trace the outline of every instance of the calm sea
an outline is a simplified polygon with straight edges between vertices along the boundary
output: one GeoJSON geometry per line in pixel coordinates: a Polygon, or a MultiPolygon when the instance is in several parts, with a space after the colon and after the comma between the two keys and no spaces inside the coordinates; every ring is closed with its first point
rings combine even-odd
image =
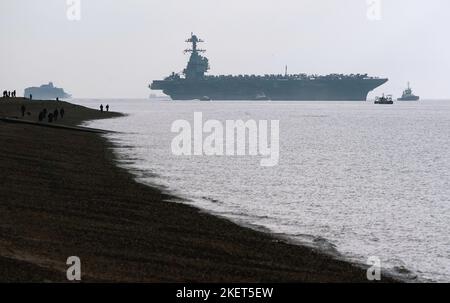
{"type": "Polygon", "coordinates": [[[80,104],[97,108],[101,103],[110,105],[112,110],[130,114],[122,118],[90,122],[89,126],[119,131],[106,137],[117,144],[115,149],[121,165],[132,171],[140,182],[160,185],[171,192],[188,199],[187,203],[242,224],[258,228],[295,241],[314,246],[356,262],[365,263],[370,256],[379,256],[383,269],[411,278],[417,275],[420,279],[450,282],[450,101],[397,102],[394,106],[375,105],[369,102],[178,102],[140,100],[74,100],[80,104]],[[245,156],[173,156],[170,143],[176,134],[170,132],[172,123],[179,118],[193,122],[194,112],[203,112],[203,120],[280,120],[280,155],[279,166],[262,168],[259,164],[261,157],[245,156]]]}

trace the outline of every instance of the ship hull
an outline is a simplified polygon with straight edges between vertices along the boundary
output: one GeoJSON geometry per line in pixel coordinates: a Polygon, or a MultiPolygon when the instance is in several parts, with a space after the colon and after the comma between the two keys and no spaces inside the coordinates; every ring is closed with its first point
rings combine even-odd
{"type": "Polygon", "coordinates": [[[149,88],[156,90],[161,90],[168,95],[174,100],[193,100],[197,99],[226,100],[259,100],[264,99],[278,101],[365,101],[369,92],[387,82],[389,79],[303,79],[299,80],[293,79],[275,79],[247,80],[236,77],[229,79],[218,77],[213,77],[212,79],[198,80],[189,80],[183,79],[154,81],[149,88]]]}
{"type": "Polygon", "coordinates": [[[412,96],[410,97],[404,97],[396,99],[399,101],[417,101],[421,98],[417,96],[412,96]]]}

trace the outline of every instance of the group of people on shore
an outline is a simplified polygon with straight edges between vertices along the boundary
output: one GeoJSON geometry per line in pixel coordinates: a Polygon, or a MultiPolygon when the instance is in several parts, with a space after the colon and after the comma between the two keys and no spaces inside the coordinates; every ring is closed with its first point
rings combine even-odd
{"type": "Polygon", "coordinates": [[[4,90],[3,93],[3,98],[15,98],[16,96],[16,90],[12,91],[10,91],[4,90]]]}
{"type": "MultiPolygon", "coordinates": [[[[61,109],[54,109],[54,111],[49,111],[45,108],[40,111],[38,117],[38,121],[41,122],[46,121],[49,123],[51,123],[58,120],[58,118],[63,119],[65,115],[65,111],[63,107],[59,108],[61,109]]],[[[27,111],[26,105],[22,104],[20,108],[21,113],[22,117],[25,117],[26,115],[31,116],[31,112],[27,111]]]]}
{"type": "Polygon", "coordinates": [[[48,123],[51,123],[58,120],[58,118],[64,119],[65,112],[64,108],[59,109],[56,109],[52,112],[48,112],[46,108],[44,108],[39,114],[38,118],[39,122],[41,122],[47,119],[48,123]]]}
{"type": "MultiPolygon", "coordinates": [[[[100,106],[100,111],[103,112],[104,111],[104,107],[102,103],[100,106]]],[[[109,113],[109,104],[107,104],[105,108],[107,113],[108,111],[109,113]]]]}

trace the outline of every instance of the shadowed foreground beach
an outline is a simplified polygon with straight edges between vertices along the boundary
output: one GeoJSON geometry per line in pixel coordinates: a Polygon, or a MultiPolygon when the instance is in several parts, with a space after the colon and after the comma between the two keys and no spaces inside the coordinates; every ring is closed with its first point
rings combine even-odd
{"type": "MultiPolygon", "coordinates": [[[[339,261],[309,248],[287,244],[268,235],[242,227],[228,221],[202,212],[190,206],[166,201],[175,198],[163,194],[157,189],[137,183],[129,173],[115,166],[111,145],[98,134],[82,131],[0,121],[0,282],[66,282],[66,261],[69,256],[79,256],[82,262],[82,281],[136,282],[367,282],[365,270],[343,261],[339,261]]],[[[118,117],[118,113],[104,113],[63,102],[14,100],[0,99],[0,117],[21,116],[20,108],[23,102],[31,115],[26,115],[26,120],[37,121],[38,112],[45,107],[49,110],[64,107],[66,115],[58,124],[75,126],[85,120],[118,117]]],[[[382,282],[392,282],[387,277],[382,282]]]]}

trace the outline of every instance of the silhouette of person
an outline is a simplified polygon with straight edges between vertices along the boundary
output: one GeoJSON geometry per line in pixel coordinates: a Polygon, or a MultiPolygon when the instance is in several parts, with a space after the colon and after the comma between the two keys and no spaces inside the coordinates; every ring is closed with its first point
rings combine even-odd
{"type": "Polygon", "coordinates": [[[8,97],[11,97],[11,93],[12,92],[8,91],[8,97]]]}
{"type": "Polygon", "coordinates": [[[29,96],[30,101],[31,100],[32,100],[33,97],[31,93],[29,96]]]}
{"type": "Polygon", "coordinates": [[[100,107],[100,111],[103,112],[103,105],[101,103],[100,107]]]}
{"type": "Polygon", "coordinates": [[[57,96],[56,101],[59,101],[59,97],[58,98],[57,96]]]}
{"type": "Polygon", "coordinates": [[[60,110],[60,114],[61,118],[63,118],[65,113],[64,109],[62,107],[60,110]]]}
{"type": "Polygon", "coordinates": [[[107,104],[106,107],[106,111],[109,112],[109,104],[107,104]]]}
{"type": "Polygon", "coordinates": [[[44,120],[44,115],[42,111],[39,113],[39,114],[38,118],[39,122],[42,122],[43,118],[44,120]]]}
{"type": "Polygon", "coordinates": [[[14,90],[13,93],[12,92],[14,99],[16,96],[16,90],[14,90]]]}
{"type": "Polygon", "coordinates": [[[58,117],[59,112],[56,108],[53,113],[54,120],[56,121],[58,117]]]}
{"type": "Polygon", "coordinates": [[[53,115],[51,112],[48,116],[48,122],[51,123],[53,122],[53,115]]]}
{"type": "Polygon", "coordinates": [[[21,107],[22,117],[26,116],[25,115],[26,108],[25,105],[22,105],[21,107]]]}
{"type": "Polygon", "coordinates": [[[47,110],[45,109],[43,110],[42,111],[42,120],[45,120],[47,117],[47,110]]]}

